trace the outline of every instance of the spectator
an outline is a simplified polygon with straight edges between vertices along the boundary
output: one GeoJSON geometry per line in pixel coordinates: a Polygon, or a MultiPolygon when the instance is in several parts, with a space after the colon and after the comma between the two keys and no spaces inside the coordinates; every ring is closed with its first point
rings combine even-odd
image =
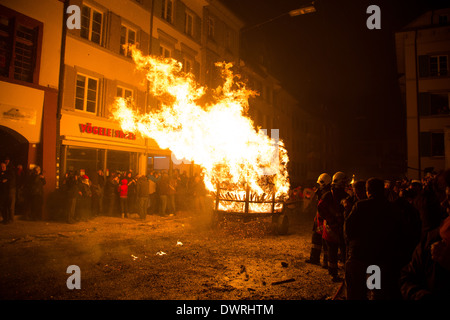
{"type": "Polygon", "coordinates": [[[203,179],[202,180],[200,176],[196,175],[193,182],[192,189],[192,193],[194,201],[194,209],[198,215],[203,215],[206,211],[206,206],[205,202],[206,190],[203,179]]]}
{"type": "Polygon", "coordinates": [[[79,210],[79,217],[81,221],[87,222],[92,216],[92,197],[91,184],[88,176],[84,174],[81,178],[81,183],[78,183],[79,191],[78,189],[79,195],[77,202],[77,206],[79,210]]]}
{"type": "Polygon", "coordinates": [[[138,176],[136,187],[136,191],[138,202],[138,212],[140,219],[145,220],[148,206],[149,192],[149,186],[148,179],[144,176],[146,175],[140,175],[142,176],[138,176]]]}
{"type": "Polygon", "coordinates": [[[157,172],[153,171],[149,175],[148,179],[149,189],[149,198],[148,209],[148,213],[156,213],[158,209],[158,201],[157,186],[157,182],[158,182],[160,178],[157,172]]]}
{"type": "Polygon", "coordinates": [[[168,201],[169,209],[169,213],[174,214],[176,213],[176,202],[175,202],[177,191],[177,186],[178,182],[177,177],[176,175],[172,175],[169,179],[168,201]]]}
{"type": "Polygon", "coordinates": [[[117,174],[118,173],[112,172],[109,176],[106,181],[105,188],[105,201],[107,210],[106,211],[109,216],[115,216],[117,213],[118,202],[117,200],[118,196],[119,178],[117,174]]]}
{"type": "Polygon", "coordinates": [[[78,191],[78,177],[73,171],[69,171],[66,175],[61,187],[64,198],[65,196],[66,202],[65,209],[67,213],[67,222],[71,224],[75,222],[75,217],[78,191]]]}
{"type": "Polygon", "coordinates": [[[128,186],[127,199],[127,203],[128,213],[135,213],[137,212],[137,208],[136,203],[137,205],[136,185],[136,176],[135,178],[130,170],[127,174],[126,178],[128,186]]]}
{"type": "Polygon", "coordinates": [[[105,183],[105,179],[102,170],[98,170],[96,174],[94,174],[92,180],[91,179],[92,201],[92,215],[94,216],[98,216],[102,214],[103,214],[103,203],[105,183]]]}
{"type": "Polygon", "coordinates": [[[167,205],[169,192],[170,187],[169,186],[170,181],[167,173],[163,173],[161,178],[158,183],[159,196],[160,200],[160,215],[165,216],[166,214],[167,205]]]}
{"type": "Polygon", "coordinates": [[[402,269],[400,281],[402,297],[406,300],[443,300],[450,301],[450,217],[447,217],[439,228],[434,229],[427,233],[427,235],[416,248],[409,264],[402,269]]]}
{"type": "Polygon", "coordinates": [[[43,218],[43,203],[44,185],[46,184],[46,180],[44,176],[41,172],[41,167],[37,166],[32,169],[32,171],[28,183],[28,187],[30,198],[30,205],[31,209],[30,214],[30,220],[37,220],[43,218]]]}
{"type": "Polygon", "coordinates": [[[345,278],[347,290],[347,300],[364,300],[368,298],[368,294],[366,282],[367,268],[371,265],[375,265],[380,268],[383,281],[381,288],[372,291],[373,299],[377,300],[386,299],[395,299],[400,297],[397,282],[398,276],[395,272],[396,265],[395,254],[397,251],[397,231],[399,226],[393,204],[388,201],[385,193],[383,180],[375,178],[371,178],[366,182],[366,186],[368,199],[356,202],[352,210],[344,223],[344,233],[348,247],[347,253],[348,255],[345,267],[345,278]]]}
{"type": "Polygon", "coordinates": [[[6,163],[2,162],[1,164],[0,173],[0,208],[2,215],[3,220],[2,221],[3,224],[7,224],[11,222],[10,217],[10,213],[9,209],[10,209],[8,201],[9,195],[9,188],[10,180],[9,173],[7,169],[6,163]]]}
{"type": "Polygon", "coordinates": [[[18,164],[16,170],[16,186],[17,190],[16,195],[16,211],[18,215],[22,215],[25,214],[26,202],[25,198],[26,176],[25,172],[22,165],[18,164]]]}
{"type": "Polygon", "coordinates": [[[128,207],[128,182],[126,179],[122,179],[121,184],[118,188],[119,198],[121,217],[124,218],[126,214],[127,219],[128,217],[128,212],[129,214],[128,207]]]}

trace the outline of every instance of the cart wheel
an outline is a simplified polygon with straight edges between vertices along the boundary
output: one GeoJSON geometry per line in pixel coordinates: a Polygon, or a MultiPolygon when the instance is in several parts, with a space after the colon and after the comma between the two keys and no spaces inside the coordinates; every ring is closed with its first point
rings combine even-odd
{"type": "Polygon", "coordinates": [[[289,224],[289,220],[287,215],[286,214],[282,214],[277,217],[276,228],[276,230],[277,234],[284,235],[288,233],[289,224]]]}

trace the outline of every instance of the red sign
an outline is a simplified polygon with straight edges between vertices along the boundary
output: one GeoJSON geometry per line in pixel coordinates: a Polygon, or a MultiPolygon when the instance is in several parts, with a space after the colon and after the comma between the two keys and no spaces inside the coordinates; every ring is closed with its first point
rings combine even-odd
{"type": "Polygon", "coordinates": [[[135,134],[130,132],[128,133],[124,132],[121,130],[117,130],[109,128],[94,126],[93,127],[91,123],[86,123],[88,124],[79,124],[80,130],[81,133],[85,133],[90,134],[110,137],[115,138],[134,140],[136,140],[136,136],[135,134]]]}

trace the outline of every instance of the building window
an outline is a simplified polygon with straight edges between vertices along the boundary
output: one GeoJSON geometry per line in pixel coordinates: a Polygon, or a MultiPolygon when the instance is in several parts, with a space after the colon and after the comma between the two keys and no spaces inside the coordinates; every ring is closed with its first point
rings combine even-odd
{"type": "Polygon", "coordinates": [[[98,83],[98,79],[93,78],[84,75],[78,74],[77,77],[76,86],[75,109],[78,110],[96,114],[97,109],[97,103],[98,83]]]}
{"type": "Polygon", "coordinates": [[[419,77],[425,77],[434,76],[432,77],[441,76],[448,76],[448,55],[435,55],[433,56],[423,55],[419,57],[419,77]]]}
{"type": "Polygon", "coordinates": [[[215,22],[213,18],[212,17],[208,17],[207,22],[207,36],[212,39],[213,37],[214,39],[215,29],[215,22]]]}
{"type": "Polygon", "coordinates": [[[82,37],[91,41],[98,44],[101,44],[102,30],[102,20],[103,16],[102,13],[88,6],[84,5],[82,6],[81,29],[81,37],[82,37]]]}
{"type": "Polygon", "coordinates": [[[171,57],[171,53],[170,49],[167,48],[163,46],[160,46],[160,55],[165,58],[169,58],[171,57]]]}
{"type": "Polygon", "coordinates": [[[444,55],[440,55],[438,56],[431,56],[430,59],[430,75],[433,76],[444,76],[448,74],[448,70],[447,66],[448,66],[447,62],[448,56],[444,55]]]}
{"type": "Polygon", "coordinates": [[[161,17],[168,22],[171,23],[173,22],[173,0],[162,0],[162,12],[161,17]]]}
{"type": "Polygon", "coordinates": [[[131,57],[131,51],[128,47],[128,45],[134,45],[136,41],[136,32],[132,29],[129,28],[125,26],[121,26],[120,39],[120,54],[124,55],[125,56],[131,57]]]}
{"type": "Polygon", "coordinates": [[[449,102],[449,93],[419,93],[419,102],[418,100],[420,116],[444,115],[450,115],[449,102]]]}
{"type": "Polygon", "coordinates": [[[440,157],[445,155],[445,146],[444,133],[436,132],[420,132],[420,153],[422,157],[440,157]]]}
{"type": "Polygon", "coordinates": [[[188,73],[192,72],[192,67],[193,65],[192,60],[185,58],[183,58],[183,72],[188,73]]]}
{"type": "Polygon", "coordinates": [[[439,15],[439,23],[440,25],[444,25],[448,24],[448,16],[446,15],[439,15]]]}
{"type": "Polygon", "coordinates": [[[42,31],[42,23],[0,5],[0,75],[9,78],[34,83],[38,82],[39,63],[41,40],[40,35],[42,31]]]}
{"type": "Polygon", "coordinates": [[[185,14],[185,27],[184,32],[188,35],[192,37],[193,37],[193,24],[194,18],[192,14],[186,11],[185,14]]]}
{"type": "Polygon", "coordinates": [[[117,89],[117,94],[116,92],[117,97],[121,97],[125,99],[132,99],[133,97],[133,91],[130,89],[129,89],[122,87],[118,86],[117,89]]]}

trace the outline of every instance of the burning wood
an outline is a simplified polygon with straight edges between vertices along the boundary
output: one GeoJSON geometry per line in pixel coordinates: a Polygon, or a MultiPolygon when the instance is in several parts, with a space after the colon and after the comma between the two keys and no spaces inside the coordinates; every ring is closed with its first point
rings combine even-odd
{"type": "Polygon", "coordinates": [[[224,80],[223,85],[212,90],[201,86],[196,82],[192,74],[182,73],[182,65],[176,60],[150,56],[143,56],[141,52],[131,47],[132,56],[138,70],[143,72],[150,84],[149,93],[163,101],[161,108],[152,108],[153,112],[143,115],[137,113],[132,101],[117,98],[112,111],[113,116],[119,121],[123,131],[136,133],[155,140],[161,149],[169,148],[177,159],[186,159],[192,161],[202,167],[205,186],[209,192],[216,192],[214,196],[226,201],[222,201],[220,209],[228,211],[240,210],[245,201],[244,210],[255,212],[266,212],[271,209],[271,204],[265,202],[279,200],[288,194],[289,188],[287,165],[289,160],[283,142],[269,137],[255,126],[253,122],[247,115],[249,97],[256,94],[247,88],[232,71],[232,64],[220,63],[216,65],[221,69],[224,80]],[[209,89],[214,97],[213,101],[199,106],[200,101],[209,89]],[[216,183],[227,183],[227,188],[225,194],[216,189],[216,183]]]}

